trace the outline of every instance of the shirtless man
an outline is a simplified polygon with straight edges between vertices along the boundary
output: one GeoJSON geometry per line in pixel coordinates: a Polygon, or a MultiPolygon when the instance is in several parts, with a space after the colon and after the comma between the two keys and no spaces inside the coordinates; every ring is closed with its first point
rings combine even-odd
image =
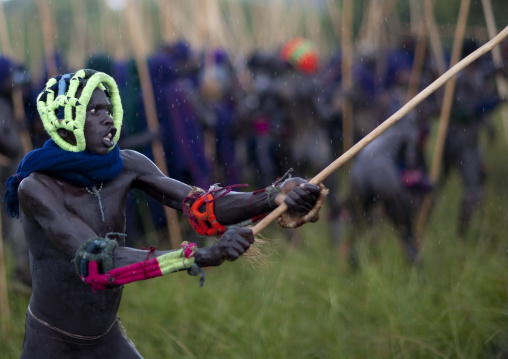
{"type": "MultiPolygon", "coordinates": [[[[198,196],[188,196],[195,188],[165,176],[146,156],[131,150],[119,150],[117,144],[121,122],[122,110],[114,80],[105,74],[82,69],[69,77],[59,76],[49,81],[45,91],[38,97],[38,108],[46,129],[52,137],[39,152],[33,151],[23,159],[17,174],[9,179],[5,198],[10,216],[20,215],[30,250],[33,291],[27,312],[22,358],[141,358],[140,354],[122,332],[117,316],[123,286],[114,283],[124,283],[111,273],[134,264],[143,270],[129,272],[144,275],[143,280],[153,277],[152,268],[145,264],[158,260],[160,265],[159,275],[166,274],[163,264],[165,258],[174,254],[180,258],[171,271],[221,265],[225,261],[234,261],[247,250],[254,241],[251,229],[238,227],[222,228],[223,234],[213,246],[197,249],[191,254],[183,250],[153,251],[141,250],[125,247],[125,204],[128,191],[134,188],[140,189],[167,206],[180,210],[186,198],[191,205],[198,196]],[[106,268],[105,262],[99,265],[99,272],[92,278],[92,260],[88,261],[91,251],[83,251],[83,243],[112,243],[113,238],[119,245],[110,252],[112,267],[106,268]],[[74,118],[63,117],[55,104],[59,101],[62,109],[71,102],[75,104],[74,118]],[[93,279],[110,278],[109,282],[98,282],[93,279]],[[95,184],[82,180],[87,175],[95,184]],[[63,100],[56,96],[57,91],[68,100],[63,100]],[[75,81],[85,88],[76,90],[75,81]],[[79,121],[80,112],[87,120],[79,121]]],[[[298,178],[292,178],[270,190],[253,193],[219,191],[215,193],[214,212],[220,226],[234,224],[268,212],[284,201],[294,213],[306,214],[315,204],[319,194],[319,187],[298,178]]]]}
{"type": "MultiPolygon", "coordinates": [[[[413,234],[413,221],[412,216],[414,211],[410,192],[402,180],[399,167],[402,162],[407,170],[416,171],[418,129],[413,119],[408,117],[401,120],[364,148],[356,157],[351,166],[349,177],[351,188],[351,200],[355,230],[361,226],[360,218],[362,214],[370,220],[373,207],[379,203],[383,205],[389,218],[399,232],[405,258],[409,264],[415,264],[419,259],[419,253],[417,244],[413,234]]],[[[351,248],[350,259],[352,265],[357,266],[356,244],[351,248]]]]}
{"type": "MultiPolygon", "coordinates": [[[[382,205],[389,219],[398,232],[405,259],[408,263],[417,265],[421,264],[421,259],[418,242],[414,234],[414,213],[420,198],[429,188],[427,177],[423,172],[425,165],[421,161],[423,157],[421,142],[421,136],[417,111],[412,111],[361,150],[355,158],[350,168],[349,179],[351,190],[351,201],[353,218],[356,231],[361,225],[360,217],[365,217],[370,223],[373,208],[378,204],[382,205]]],[[[380,97],[378,111],[383,118],[387,118],[397,111],[406,100],[411,70],[410,65],[402,62],[387,80],[388,87],[380,97]]],[[[357,265],[356,243],[353,243],[350,258],[351,264],[357,265]]]]}
{"type": "MultiPolygon", "coordinates": [[[[483,151],[481,137],[482,130],[486,130],[490,142],[494,142],[495,132],[491,117],[492,113],[502,101],[496,93],[495,86],[495,68],[491,66],[491,60],[479,59],[466,68],[457,75],[456,86],[453,105],[443,151],[443,179],[449,178],[452,171],[458,171],[463,189],[457,226],[457,232],[461,238],[465,238],[470,227],[473,215],[481,206],[484,201],[485,182],[487,178],[487,168],[483,151]]],[[[480,45],[473,39],[464,40],[462,55],[464,58],[477,49],[480,45]]]]}

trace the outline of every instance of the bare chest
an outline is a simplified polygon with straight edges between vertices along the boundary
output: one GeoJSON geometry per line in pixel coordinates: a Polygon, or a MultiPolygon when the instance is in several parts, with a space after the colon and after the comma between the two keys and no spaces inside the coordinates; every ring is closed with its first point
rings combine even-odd
{"type": "Polygon", "coordinates": [[[126,219],[125,214],[125,210],[128,188],[112,182],[108,183],[101,183],[95,186],[85,187],[74,187],[71,192],[65,199],[65,205],[69,212],[80,218],[94,230],[98,234],[104,236],[108,233],[113,232],[124,232],[126,219]]]}

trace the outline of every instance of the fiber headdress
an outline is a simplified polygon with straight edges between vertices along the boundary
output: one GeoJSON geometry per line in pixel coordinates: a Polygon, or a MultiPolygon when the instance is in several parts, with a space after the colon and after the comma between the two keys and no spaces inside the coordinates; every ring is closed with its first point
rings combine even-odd
{"type": "Polygon", "coordinates": [[[104,91],[112,103],[114,126],[119,129],[113,139],[114,144],[118,141],[123,118],[123,111],[121,103],[120,96],[116,83],[112,77],[104,73],[93,70],[84,69],[71,74],[59,75],[48,80],[46,87],[37,98],[37,108],[45,129],[58,146],[66,151],[75,152],[80,152],[85,150],[86,146],[84,131],[86,116],[86,109],[94,90],[98,88],[104,91]],[[58,129],[64,129],[73,133],[76,139],[76,146],[65,141],[58,133],[58,129]],[[84,86],[80,97],[76,99],[76,93],[80,85],[84,86]]]}

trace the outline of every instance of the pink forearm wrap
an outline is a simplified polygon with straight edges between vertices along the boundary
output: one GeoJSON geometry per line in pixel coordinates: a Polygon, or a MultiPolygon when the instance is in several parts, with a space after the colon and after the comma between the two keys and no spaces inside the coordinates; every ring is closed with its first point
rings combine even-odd
{"type": "Polygon", "coordinates": [[[82,281],[91,286],[93,290],[105,290],[111,285],[119,286],[134,282],[157,277],[177,271],[190,268],[194,263],[194,253],[197,248],[194,243],[189,244],[184,242],[182,250],[167,253],[161,256],[114,269],[104,274],[99,273],[98,264],[96,261],[90,261],[88,265],[88,277],[81,276],[82,281]]]}

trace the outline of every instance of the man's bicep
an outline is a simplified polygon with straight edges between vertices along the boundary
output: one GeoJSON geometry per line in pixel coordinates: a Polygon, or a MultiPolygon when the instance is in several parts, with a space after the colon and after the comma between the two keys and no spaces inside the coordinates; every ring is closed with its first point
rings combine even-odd
{"type": "Polygon", "coordinates": [[[149,159],[145,156],[134,151],[124,154],[124,160],[127,170],[135,173],[135,179],[132,186],[145,192],[153,198],[162,203],[173,208],[180,210],[182,201],[192,188],[190,186],[167,176],[149,159]]]}

